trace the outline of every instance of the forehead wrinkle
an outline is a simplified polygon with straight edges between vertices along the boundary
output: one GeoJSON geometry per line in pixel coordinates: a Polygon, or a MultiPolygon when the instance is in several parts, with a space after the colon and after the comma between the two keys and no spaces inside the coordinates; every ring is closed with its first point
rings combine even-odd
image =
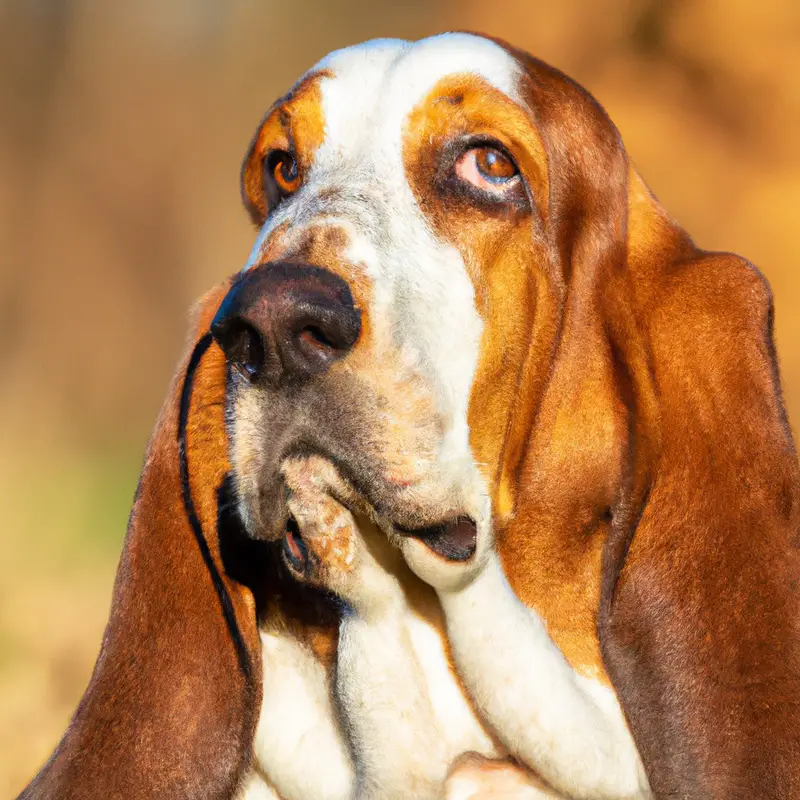
{"type": "Polygon", "coordinates": [[[295,201],[301,208],[296,217],[297,222],[324,216],[345,218],[365,230],[374,229],[377,233],[388,225],[386,205],[390,198],[373,163],[367,159],[356,161],[349,159],[339,164],[322,163],[314,166],[309,174],[309,182],[305,197],[297,197],[295,201]]]}
{"type": "MultiPolygon", "coordinates": [[[[391,201],[391,195],[406,186],[401,154],[401,140],[407,117],[424,94],[449,73],[477,74],[521,105],[528,107],[518,89],[522,68],[516,58],[499,44],[474,34],[446,33],[413,43],[397,39],[374,40],[329,54],[302,76],[288,94],[277,103],[272,113],[278,113],[281,129],[292,136],[292,103],[299,89],[313,81],[319,89],[325,127],[321,142],[314,155],[307,181],[312,184],[325,177],[330,184],[352,187],[352,199],[391,201]],[[335,176],[326,173],[339,166],[335,176]]],[[[293,207],[292,218],[301,211],[302,190],[287,206],[293,207]]],[[[358,215],[360,206],[354,203],[350,210],[358,215]]],[[[288,209],[284,208],[279,216],[285,222],[288,209]]]]}
{"type": "Polygon", "coordinates": [[[367,163],[350,170],[345,164],[334,169],[312,166],[307,183],[271,213],[260,230],[245,269],[259,263],[273,233],[279,229],[289,233],[310,224],[314,226],[345,223],[362,236],[368,236],[378,247],[389,248],[388,232],[390,224],[390,214],[387,205],[390,201],[389,193],[382,188],[372,165],[367,163]]]}

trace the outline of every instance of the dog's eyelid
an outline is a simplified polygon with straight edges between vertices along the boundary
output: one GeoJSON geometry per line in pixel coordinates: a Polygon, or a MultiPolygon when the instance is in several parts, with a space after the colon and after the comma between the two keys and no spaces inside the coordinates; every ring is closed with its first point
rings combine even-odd
{"type": "Polygon", "coordinates": [[[455,156],[446,161],[450,164],[442,182],[442,187],[449,187],[449,192],[476,201],[481,204],[489,203],[493,206],[515,206],[521,209],[534,207],[528,186],[516,162],[503,146],[483,138],[467,140],[455,152],[455,156]]]}

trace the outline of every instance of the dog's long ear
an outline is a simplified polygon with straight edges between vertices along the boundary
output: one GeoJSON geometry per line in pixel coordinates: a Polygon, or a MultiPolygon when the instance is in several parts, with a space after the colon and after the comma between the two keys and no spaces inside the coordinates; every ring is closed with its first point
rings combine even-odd
{"type": "Polygon", "coordinates": [[[260,655],[252,594],[226,575],[220,559],[217,531],[217,491],[227,470],[224,406],[226,375],[224,358],[207,334],[210,321],[228,287],[226,282],[202,300],[190,351],[182,362],[151,439],[135,501],[114,590],[111,612],[100,654],[88,688],[60,745],[32,784],[23,793],[23,798],[227,798],[233,795],[248,761],[260,702],[260,655]]]}
{"type": "Polygon", "coordinates": [[[599,629],[604,659],[625,710],[657,798],[771,798],[800,796],[800,487],[796,456],[783,405],[772,335],[772,298],[765,280],[751,265],[734,255],[699,253],[665,216],[633,170],[629,184],[628,261],[636,319],[650,356],[649,369],[628,365],[626,399],[632,417],[629,474],[606,547],[599,629]],[[657,415],[638,405],[646,384],[654,385],[657,415]]]}
{"type": "MultiPolygon", "coordinates": [[[[630,165],[617,131],[597,103],[566,77],[522,54],[517,54],[532,78],[524,86],[548,160],[548,227],[552,232],[551,295],[561,298],[553,348],[533,342],[528,372],[543,371],[541,401],[520,403],[509,430],[523,461],[516,478],[515,516],[505,542],[505,567],[517,592],[554,580],[572,587],[561,611],[566,630],[580,630],[587,596],[594,606],[603,662],[620,699],[657,798],[800,797],[800,483],[797,460],[782,402],[772,336],[772,300],[764,278],[741,257],[700,252],[686,233],[668,217],[630,165]],[[599,601],[595,601],[591,576],[597,531],[603,532],[599,601]]],[[[547,605],[548,598],[539,590],[531,604],[547,605]]],[[[582,655],[575,646],[567,656],[580,663],[582,655]]]]}

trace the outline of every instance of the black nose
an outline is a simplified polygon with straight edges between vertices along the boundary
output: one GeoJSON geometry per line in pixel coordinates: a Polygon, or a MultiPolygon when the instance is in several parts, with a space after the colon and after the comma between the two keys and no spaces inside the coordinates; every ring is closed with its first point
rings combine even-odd
{"type": "Polygon", "coordinates": [[[275,384],[286,378],[302,379],[324,372],[336,360],[347,354],[357,341],[361,325],[361,318],[347,283],[332,272],[315,266],[276,262],[257,266],[242,274],[228,292],[211,324],[211,332],[231,363],[254,381],[262,379],[275,384]]]}

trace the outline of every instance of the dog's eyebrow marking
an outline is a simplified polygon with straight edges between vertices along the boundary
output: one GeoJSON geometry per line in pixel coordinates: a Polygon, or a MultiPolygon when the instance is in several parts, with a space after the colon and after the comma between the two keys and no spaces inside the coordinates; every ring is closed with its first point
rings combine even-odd
{"type": "Polygon", "coordinates": [[[214,561],[192,498],[186,444],[186,431],[195,373],[203,357],[213,340],[210,332],[200,338],[192,352],[185,374],[181,392],[177,437],[179,452],[179,470],[183,504],[194,536],[218,597],[223,615],[236,651],[239,666],[249,686],[252,682],[252,666],[247,648],[239,628],[230,594],[214,561]]]}

